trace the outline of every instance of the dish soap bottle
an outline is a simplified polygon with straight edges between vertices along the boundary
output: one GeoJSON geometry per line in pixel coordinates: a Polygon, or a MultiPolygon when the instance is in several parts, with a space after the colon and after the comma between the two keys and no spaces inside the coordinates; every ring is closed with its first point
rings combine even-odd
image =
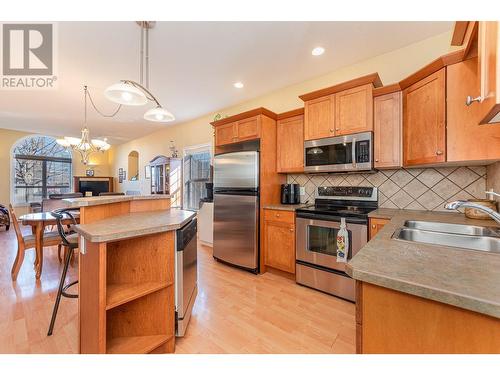
{"type": "Polygon", "coordinates": [[[347,261],[349,248],[349,244],[348,231],[347,231],[345,218],[341,218],[340,228],[337,234],[337,262],[346,263],[347,261]]]}

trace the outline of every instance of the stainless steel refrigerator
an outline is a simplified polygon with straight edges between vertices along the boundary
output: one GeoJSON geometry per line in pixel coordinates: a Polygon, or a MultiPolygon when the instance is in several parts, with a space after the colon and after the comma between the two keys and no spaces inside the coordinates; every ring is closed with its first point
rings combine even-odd
{"type": "Polygon", "coordinates": [[[259,151],[241,151],[222,154],[214,156],[214,222],[213,255],[218,260],[258,273],[259,269],[259,151]]]}

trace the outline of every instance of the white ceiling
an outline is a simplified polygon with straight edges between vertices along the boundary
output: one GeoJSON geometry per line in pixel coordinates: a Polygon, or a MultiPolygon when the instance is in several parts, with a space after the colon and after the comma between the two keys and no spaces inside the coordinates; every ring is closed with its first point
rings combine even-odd
{"type": "MultiPolygon", "coordinates": [[[[210,112],[254,98],[271,91],[327,73],[336,69],[401,47],[449,30],[453,27],[453,22],[158,22],[150,34],[151,79],[150,88],[162,104],[176,116],[176,121],[168,124],[152,123],[141,119],[146,107],[125,107],[114,119],[104,119],[89,108],[89,126],[92,137],[108,137],[111,143],[121,143],[147,134],[172,124],[184,122],[210,112]],[[322,57],[312,57],[309,51],[319,44],[327,49],[322,57]],[[246,86],[239,91],[231,85],[236,81],[242,81],[246,86]]],[[[57,135],[78,135],[83,121],[83,102],[82,85],[87,84],[98,106],[110,113],[116,106],[104,98],[102,93],[107,86],[121,79],[139,80],[139,27],[133,22],[63,22],[59,24],[58,63],[58,89],[49,91],[0,91],[0,128],[11,129],[57,135]]]]}

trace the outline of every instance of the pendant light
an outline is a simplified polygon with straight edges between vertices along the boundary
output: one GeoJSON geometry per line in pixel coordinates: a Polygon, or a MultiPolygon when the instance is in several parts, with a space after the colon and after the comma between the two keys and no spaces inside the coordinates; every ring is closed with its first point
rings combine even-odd
{"type": "Polygon", "coordinates": [[[149,90],[149,30],[155,27],[156,22],[152,21],[141,21],[136,23],[141,27],[140,58],[140,83],[130,80],[122,80],[118,83],[112,85],[104,91],[105,96],[111,101],[123,105],[140,106],[152,101],[156,107],[149,110],[144,114],[144,120],[159,122],[170,122],[175,120],[174,114],[164,109],[157,99],[149,90]],[[143,85],[143,77],[145,81],[143,85]]]}
{"type": "Polygon", "coordinates": [[[81,131],[81,138],[71,137],[66,137],[55,140],[58,144],[68,149],[71,149],[79,153],[81,157],[81,162],[85,165],[87,165],[91,154],[98,152],[103,152],[107,150],[111,147],[106,140],[92,139],[90,137],[90,133],[87,127],[87,97],[89,96],[87,86],[84,86],[84,121],[83,128],[81,131]]]}

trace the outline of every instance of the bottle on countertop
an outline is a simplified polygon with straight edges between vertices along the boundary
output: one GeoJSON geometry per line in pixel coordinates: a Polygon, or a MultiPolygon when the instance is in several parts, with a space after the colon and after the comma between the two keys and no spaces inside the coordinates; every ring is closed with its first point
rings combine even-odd
{"type": "Polygon", "coordinates": [[[337,233],[337,262],[346,263],[347,261],[349,248],[349,244],[348,231],[347,231],[345,218],[341,218],[341,222],[339,231],[337,233]]]}

